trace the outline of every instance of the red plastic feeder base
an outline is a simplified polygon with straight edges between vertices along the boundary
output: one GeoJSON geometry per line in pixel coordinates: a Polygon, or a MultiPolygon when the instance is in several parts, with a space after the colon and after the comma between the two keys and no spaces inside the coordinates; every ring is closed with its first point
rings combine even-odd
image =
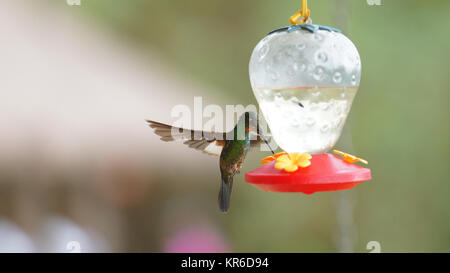
{"type": "Polygon", "coordinates": [[[347,162],[342,159],[331,154],[321,154],[317,155],[312,155],[311,165],[305,168],[300,168],[295,172],[290,173],[283,170],[279,170],[274,168],[275,161],[266,164],[255,170],[245,173],[245,181],[265,191],[276,192],[301,192],[307,194],[323,191],[333,191],[350,189],[363,182],[371,179],[371,173],[370,169],[364,168],[347,162]]]}

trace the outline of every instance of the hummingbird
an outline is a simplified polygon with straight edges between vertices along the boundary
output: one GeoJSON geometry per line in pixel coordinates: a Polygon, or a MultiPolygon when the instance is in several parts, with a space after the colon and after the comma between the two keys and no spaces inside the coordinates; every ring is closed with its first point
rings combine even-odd
{"type": "Polygon", "coordinates": [[[229,208],[234,176],[240,172],[244,160],[250,148],[257,147],[264,143],[268,146],[272,153],[274,152],[269,143],[267,138],[260,130],[259,122],[257,114],[251,111],[247,111],[239,117],[238,121],[233,129],[228,132],[215,132],[191,130],[183,128],[176,127],[150,120],[147,121],[150,127],[153,128],[155,133],[160,136],[162,141],[170,142],[168,141],[184,140],[184,144],[191,148],[201,151],[207,154],[219,156],[219,165],[221,176],[220,186],[218,198],[219,207],[222,212],[227,212],[229,208]]]}

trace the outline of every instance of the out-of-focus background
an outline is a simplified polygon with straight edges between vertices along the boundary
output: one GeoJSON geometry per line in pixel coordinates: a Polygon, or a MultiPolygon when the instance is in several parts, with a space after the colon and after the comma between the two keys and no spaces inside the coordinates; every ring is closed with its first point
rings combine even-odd
{"type": "Polygon", "coordinates": [[[313,22],[340,28],[353,40],[360,52],[363,68],[361,84],[343,134],[336,147],[361,156],[369,161],[373,179],[349,191],[322,193],[311,195],[266,193],[244,182],[244,173],[257,167],[265,154],[259,151],[249,154],[241,174],[236,177],[230,212],[222,215],[217,208],[217,194],[219,183],[218,158],[205,155],[180,144],[161,142],[145,124],[144,118],[171,123],[170,110],[177,104],[193,105],[193,96],[202,96],[205,104],[256,104],[248,79],[248,62],[253,48],[269,31],[289,24],[288,18],[300,8],[300,0],[194,0],[80,0],[80,6],[69,6],[66,0],[2,0],[0,11],[0,251],[36,252],[103,251],[197,252],[202,251],[275,252],[367,252],[366,246],[369,241],[379,241],[382,252],[450,252],[450,140],[449,76],[450,50],[450,1],[381,0],[382,6],[370,5],[364,0],[309,0],[313,22]]]}

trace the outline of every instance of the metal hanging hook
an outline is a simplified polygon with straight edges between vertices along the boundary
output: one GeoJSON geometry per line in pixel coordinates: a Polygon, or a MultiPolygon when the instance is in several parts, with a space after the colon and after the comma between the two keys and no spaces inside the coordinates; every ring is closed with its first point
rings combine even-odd
{"type": "Polygon", "coordinates": [[[292,25],[302,24],[306,22],[307,22],[310,17],[311,11],[308,9],[307,0],[302,0],[302,9],[290,17],[290,19],[289,19],[292,25]]]}

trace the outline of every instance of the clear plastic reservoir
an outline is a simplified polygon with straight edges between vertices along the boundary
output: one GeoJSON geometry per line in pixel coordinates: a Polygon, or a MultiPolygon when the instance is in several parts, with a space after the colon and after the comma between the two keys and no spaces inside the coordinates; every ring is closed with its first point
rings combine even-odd
{"type": "Polygon", "coordinates": [[[253,90],[262,112],[270,128],[273,138],[282,149],[288,152],[305,152],[317,154],[326,152],[335,145],[340,135],[358,88],[361,74],[361,63],[357,49],[349,39],[339,32],[318,29],[315,33],[305,29],[298,29],[293,31],[282,30],[268,35],[255,47],[250,60],[250,78],[253,90]]]}

